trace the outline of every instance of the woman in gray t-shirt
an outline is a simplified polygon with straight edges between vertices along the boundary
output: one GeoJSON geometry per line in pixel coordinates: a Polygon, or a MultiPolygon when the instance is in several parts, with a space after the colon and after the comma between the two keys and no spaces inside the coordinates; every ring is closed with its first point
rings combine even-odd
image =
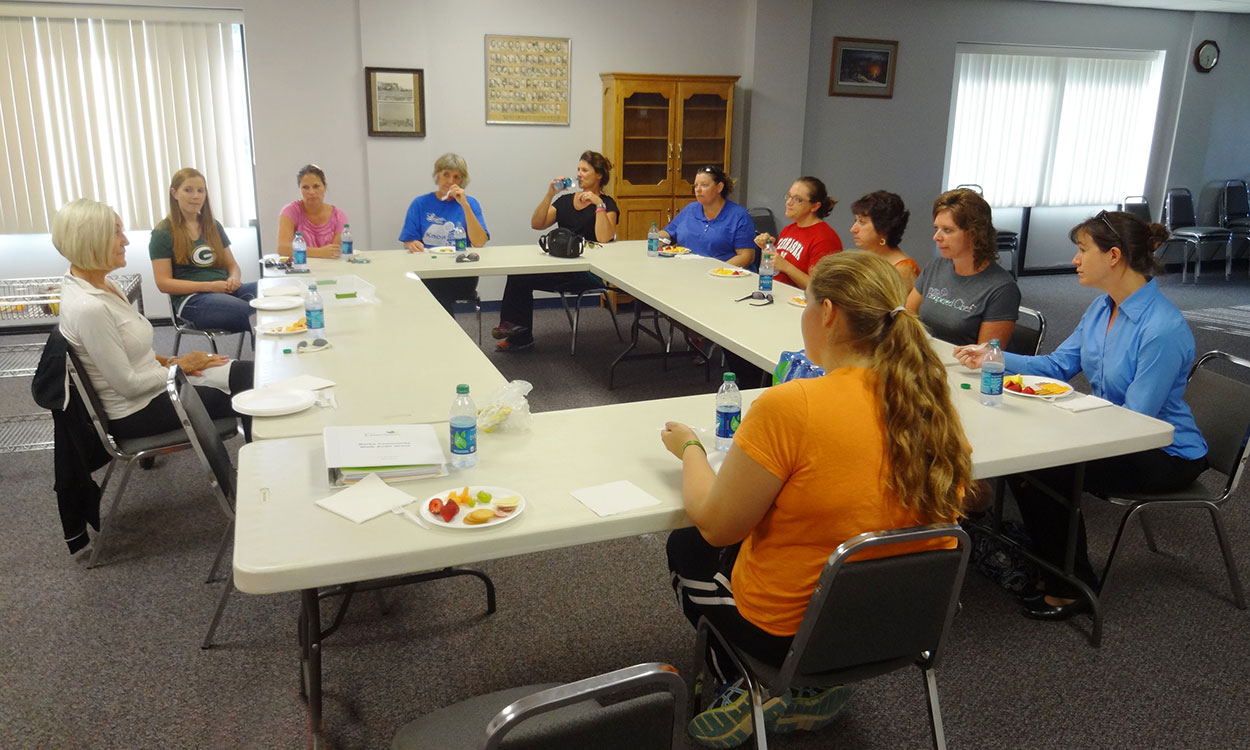
{"type": "Polygon", "coordinates": [[[1020,291],[1010,273],[997,264],[996,233],[992,224],[990,207],[980,195],[969,189],[957,189],[941,194],[934,203],[934,240],[942,256],[924,267],[907,299],[907,309],[919,317],[934,337],[956,345],[981,343],[997,338],[1005,348],[1015,327],[1021,296],[1020,291]]]}

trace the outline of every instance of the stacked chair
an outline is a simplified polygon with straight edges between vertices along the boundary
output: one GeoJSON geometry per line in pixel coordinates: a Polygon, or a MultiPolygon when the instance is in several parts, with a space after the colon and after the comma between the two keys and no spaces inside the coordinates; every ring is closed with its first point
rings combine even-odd
{"type": "Polygon", "coordinates": [[[1164,257],[1172,246],[1182,245],[1182,284],[1187,280],[1188,265],[1192,258],[1194,266],[1194,282],[1198,282],[1202,261],[1216,258],[1218,250],[1212,249],[1204,256],[1202,247],[1225,246],[1225,256],[1229,258],[1226,269],[1226,279],[1231,274],[1232,232],[1219,226],[1197,226],[1194,202],[1190,191],[1185,188],[1172,188],[1167,191],[1163,215],[1163,222],[1171,233],[1156,253],[1160,258],[1164,257]]]}
{"type": "Polygon", "coordinates": [[[1222,227],[1230,231],[1234,240],[1241,239],[1241,252],[1234,253],[1235,248],[1231,242],[1226,258],[1226,279],[1231,275],[1231,264],[1235,257],[1239,257],[1242,251],[1250,255],[1250,195],[1245,180],[1228,180],[1219,193],[1218,212],[1222,227]]]}

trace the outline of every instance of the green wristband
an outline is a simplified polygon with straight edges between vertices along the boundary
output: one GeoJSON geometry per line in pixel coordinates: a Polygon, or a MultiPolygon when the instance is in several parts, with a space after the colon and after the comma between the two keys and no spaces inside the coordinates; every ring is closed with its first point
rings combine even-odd
{"type": "Polygon", "coordinates": [[[689,440],[684,443],[680,453],[682,458],[684,459],[684,454],[689,446],[698,446],[706,455],[707,453],[706,449],[700,441],[696,440],[689,440]]]}

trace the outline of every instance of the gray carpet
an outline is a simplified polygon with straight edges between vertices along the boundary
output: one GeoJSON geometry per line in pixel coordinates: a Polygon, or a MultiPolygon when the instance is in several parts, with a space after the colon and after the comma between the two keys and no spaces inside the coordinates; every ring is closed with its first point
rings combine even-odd
{"type": "MultiPolygon", "coordinates": [[[[295,595],[233,596],[212,651],[198,648],[220,588],[202,583],[224,523],[193,454],[169,456],[133,480],[100,568],[87,571],[84,557],[65,554],[51,490],[51,452],[0,454],[6,544],[0,550],[4,618],[0,620],[0,746],[8,748],[297,748],[305,745],[304,711],[298,695],[295,595]]],[[[1138,531],[1131,534],[1106,599],[1104,647],[1087,646],[1084,617],[1067,624],[1041,624],[1021,618],[1012,599],[976,573],[969,574],[947,657],[937,676],[951,748],[1243,748],[1250,733],[1250,668],[1244,654],[1250,638],[1250,614],[1234,609],[1208,521],[1197,513],[1156,516],[1163,554],[1148,553],[1138,531]]],[[[661,534],[495,561],[482,565],[499,587],[499,612],[486,619],[481,585],[462,579],[389,591],[384,614],[374,596],[357,597],[340,632],[326,641],[327,732],[335,748],[384,748],[402,722],[467,696],[526,683],[570,680],[638,662],[661,659],[692,673],[692,631],[678,612],[666,579],[661,534]]],[[[505,376],[532,381],[536,411],[703,392],[712,388],[688,355],[674,357],[667,373],[655,361],[622,365],[616,391],[606,391],[606,365],[620,349],[605,312],[586,309],[577,357],[568,356],[568,326],[559,310],[539,311],[534,349],[496,358],[505,376]]],[[[777,748],[884,748],[929,746],[923,687],[918,672],[908,671],[862,684],[844,717],[821,733],[769,738],[777,748]]],[[[1091,297],[1071,276],[1024,278],[1024,304],[1042,309],[1049,321],[1048,349],[1066,337],[1091,297]]],[[[1164,291],[1185,310],[1231,306],[1250,301],[1244,265],[1234,285],[1210,275],[1200,287],[1181,287],[1178,276],[1163,279],[1164,291]]],[[[1250,583],[1250,510],[1243,485],[1226,514],[1242,577],[1250,583]]],[[[1117,518],[1093,500],[1086,504],[1095,561],[1105,555],[1117,518]]],[[[26,378],[0,379],[0,415],[33,413],[26,378]]],[[[1250,338],[1196,329],[1199,351],[1217,347],[1250,357],[1250,338]]],[[[467,332],[477,333],[472,315],[459,316],[467,332]]]]}

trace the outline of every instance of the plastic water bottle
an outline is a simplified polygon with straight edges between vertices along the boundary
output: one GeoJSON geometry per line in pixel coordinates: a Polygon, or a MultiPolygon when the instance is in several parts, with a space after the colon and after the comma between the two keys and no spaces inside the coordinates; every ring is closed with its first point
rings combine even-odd
{"type": "Polygon", "coordinates": [[[772,291],[775,272],[774,258],[775,252],[773,243],[770,239],[763,248],[759,272],[758,287],[759,291],[767,293],[772,291]]]}
{"type": "Polygon", "coordinates": [[[996,407],[1001,405],[1003,400],[1003,383],[1005,367],[1004,360],[998,339],[991,339],[989,343],[989,350],[982,361],[981,368],[980,403],[984,405],[996,407]]]}
{"type": "Polygon", "coordinates": [[[451,407],[449,416],[450,428],[450,442],[452,454],[452,467],[460,469],[474,467],[477,462],[476,428],[477,420],[477,410],[474,402],[469,394],[470,390],[468,384],[459,384],[456,389],[456,397],[451,407]]]}
{"type": "Polygon", "coordinates": [[[341,255],[351,255],[353,252],[353,239],[349,224],[345,224],[343,230],[340,235],[341,255]]]}
{"type": "Polygon", "coordinates": [[[647,253],[649,257],[657,257],[659,253],[659,236],[657,222],[652,222],[647,235],[647,253]]]}
{"type": "Polygon", "coordinates": [[[725,372],[723,378],[723,382],[717,393],[716,402],[716,451],[728,451],[732,444],[734,434],[740,422],[741,414],[741,395],[736,383],[736,375],[732,372],[725,372]]]}
{"type": "Polygon", "coordinates": [[[452,229],[449,236],[450,243],[454,246],[457,253],[464,252],[467,250],[467,237],[465,229],[457,223],[452,229]]]}
{"type": "Polygon", "coordinates": [[[309,293],[305,306],[307,328],[313,335],[318,337],[323,335],[325,331],[324,316],[324,304],[315,284],[310,284],[308,288],[309,293]]]}
{"type": "Polygon", "coordinates": [[[294,236],[292,244],[292,260],[295,267],[299,269],[303,269],[307,268],[307,261],[306,244],[301,234],[298,230],[294,236]]]}
{"type": "Polygon", "coordinates": [[[560,190],[566,190],[571,188],[573,184],[572,178],[566,177],[556,182],[560,190]]]}

